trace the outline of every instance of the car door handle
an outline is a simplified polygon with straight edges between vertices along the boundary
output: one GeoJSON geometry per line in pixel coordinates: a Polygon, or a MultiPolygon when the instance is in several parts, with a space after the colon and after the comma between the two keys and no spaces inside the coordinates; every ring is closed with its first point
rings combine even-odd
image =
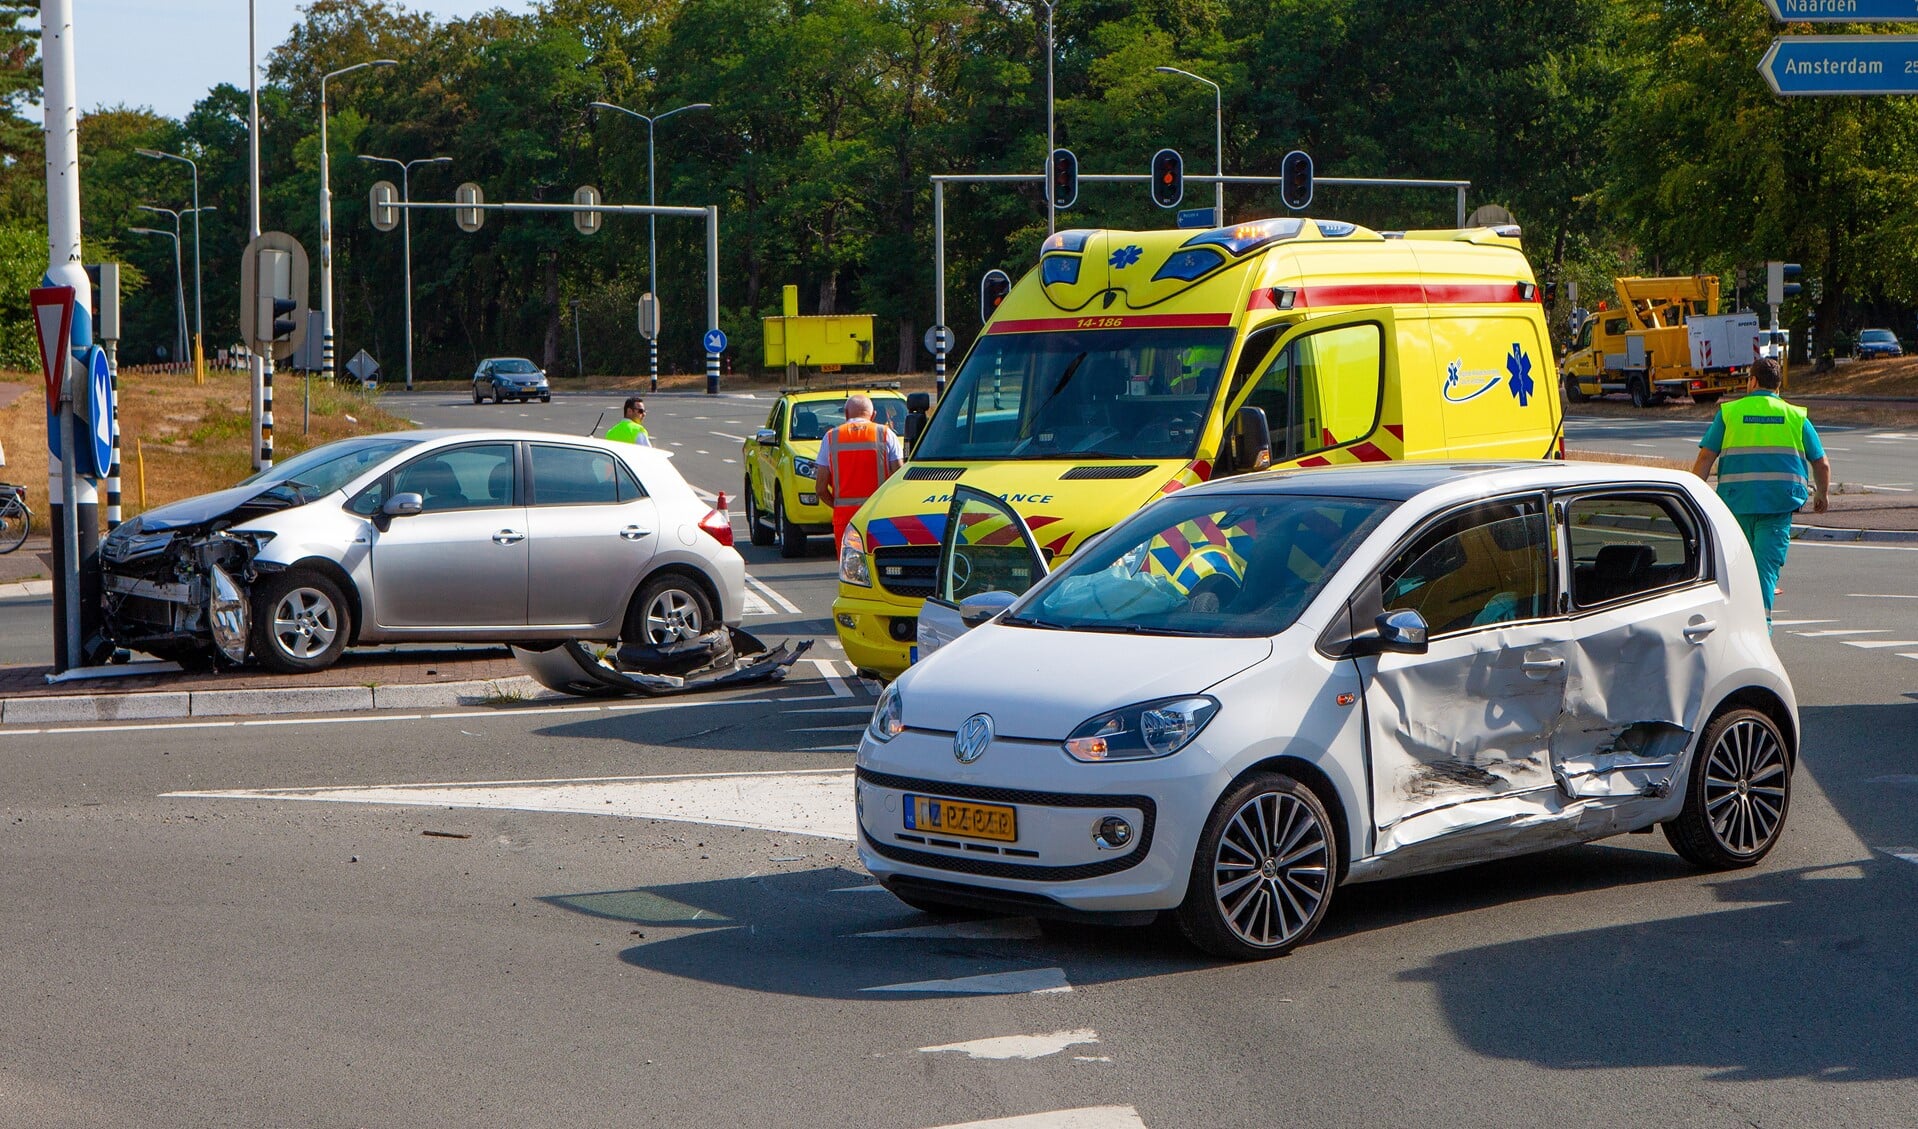
{"type": "Polygon", "coordinates": [[[637,541],[651,532],[634,525],[630,525],[620,530],[620,536],[629,541],[637,541]]]}
{"type": "Polygon", "coordinates": [[[1715,630],[1715,621],[1702,619],[1687,624],[1682,630],[1689,643],[1699,644],[1715,630]]]}
{"type": "Polygon", "coordinates": [[[525,539],[526,535],[522,532],[509,529],[498,530],[491,538],[496,544],[505,545],[515,544],[525,539]]]}
{"type": "Polygon", "coordinates": [[[1522,662],[1522,669],[1528,677],[1542,678],[1554,672],[1562,670],[1565,665],[1565,660],[1560,657],[1527,659],[1522,662]]]}

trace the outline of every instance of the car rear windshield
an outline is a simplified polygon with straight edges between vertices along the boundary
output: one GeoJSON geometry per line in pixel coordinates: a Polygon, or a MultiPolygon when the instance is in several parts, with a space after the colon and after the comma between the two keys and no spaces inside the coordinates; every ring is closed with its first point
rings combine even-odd
{"type": "MultiPolygon", "coordinates": [[[[827,431],[845,422],[844,401],[839,399],[799,401],[792,405],[792,422],[789,438],[795,441],[816,441],[822,439],[827,431]]],[[[897,432],[902,430],[907,413],[904,398],[892,397],[873,397],[874,418],[897,432]]]]}
{"type": "Polygon", "coordinates": [[[504,375],[526,375],[535,374],[540,370],[528,360],[518,359],[508,359],[495,362],[493,366],[493,372],[504,375]]]}
{"type": "Polygon", "coordinates": [[[1017,614],[1002,621],[1016,626],[1121,633],[1254,637],[1275,635],[1289,627],[1350,554],[1396,503],[1388,501],[1327,496],[1206,494],[1172,498],[1136,514],[1049,577],[1017,614]]]}
{"type": "Polygon", "coordinates": [[[915,449],[915,460],[1114,458],[1163,459],[1192,457],[1206,422],[1232,335],[1231,329],[1125,329],[989,334],[976,343],[915,449]]]}

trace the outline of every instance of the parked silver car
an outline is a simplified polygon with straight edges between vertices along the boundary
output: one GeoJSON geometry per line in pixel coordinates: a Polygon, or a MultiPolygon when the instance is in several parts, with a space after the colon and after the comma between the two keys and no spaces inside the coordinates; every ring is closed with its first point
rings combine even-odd
{"type": "Polygon", "coordinates": [[[527,642],[565,639],[667,645],[741,622],[745,571],[727,517],[700,500],[660,449],[545,433],[447,429],[350,438],[314,448],[222,491],[157,508],[118,527],[102,544],[104,620],[113,643],[174,659],[249,661],[286,673],[322,669],[355,644],[434,641],[527,642]]]}

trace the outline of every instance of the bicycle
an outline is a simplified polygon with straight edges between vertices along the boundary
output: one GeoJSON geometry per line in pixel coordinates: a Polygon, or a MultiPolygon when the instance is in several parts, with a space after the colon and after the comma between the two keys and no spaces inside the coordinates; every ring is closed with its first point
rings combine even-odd
{"type": "Polygon", "coordinates": [[[32,513],[26,502],[26,487],[17,485],[0,483],[0,554],[9,553],[17,549],[26,540],[32,521],[32,513]]]}

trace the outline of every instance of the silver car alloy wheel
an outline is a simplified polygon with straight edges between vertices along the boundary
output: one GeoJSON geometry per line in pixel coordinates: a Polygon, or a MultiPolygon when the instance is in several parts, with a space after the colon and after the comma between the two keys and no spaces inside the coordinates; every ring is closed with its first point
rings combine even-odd
{"type": "Polygon", "coordinates": [[[1785,776],[1788,770],[1785,753],[1770,729],[1753,719],[1742,719],[1725,729],[1712,748],[1705,767],[1705,810],[1714,837],[1724,849],[1739,855],[1750,855],[1766,847],[1782,826],[1786,802],[1785,776]]]}
{"type": "Polygon", "coordinates": [[[311,659],[326,651],[332,644],[338,633],[338,613],[331,600],[323,593],[311,587],[299,587],[286,593],[275,608],[273,622],[273,638],[283,653],[297,659],[311,659]]]}
{"type": "Polygon", "coordinates": [[[656,595],[645,610],[645,630],[649,641],[656,646],[698,637],[703,632],[703,618],[700,606],[690,593],[678,588],[667,588],[656,595]]]}
{"type": "Polygon", "coordinates": [[[1235,935],[1247,945],[1273,949],[1288,944],[1312,922],[1329,892],[1327,831],[1312,810],[1297,797],[1281,792],[1262,792],[1248,799],[1232,816],[1220,837],[1212,868],[1214,894],[1220,914],[1235,935]]]}

